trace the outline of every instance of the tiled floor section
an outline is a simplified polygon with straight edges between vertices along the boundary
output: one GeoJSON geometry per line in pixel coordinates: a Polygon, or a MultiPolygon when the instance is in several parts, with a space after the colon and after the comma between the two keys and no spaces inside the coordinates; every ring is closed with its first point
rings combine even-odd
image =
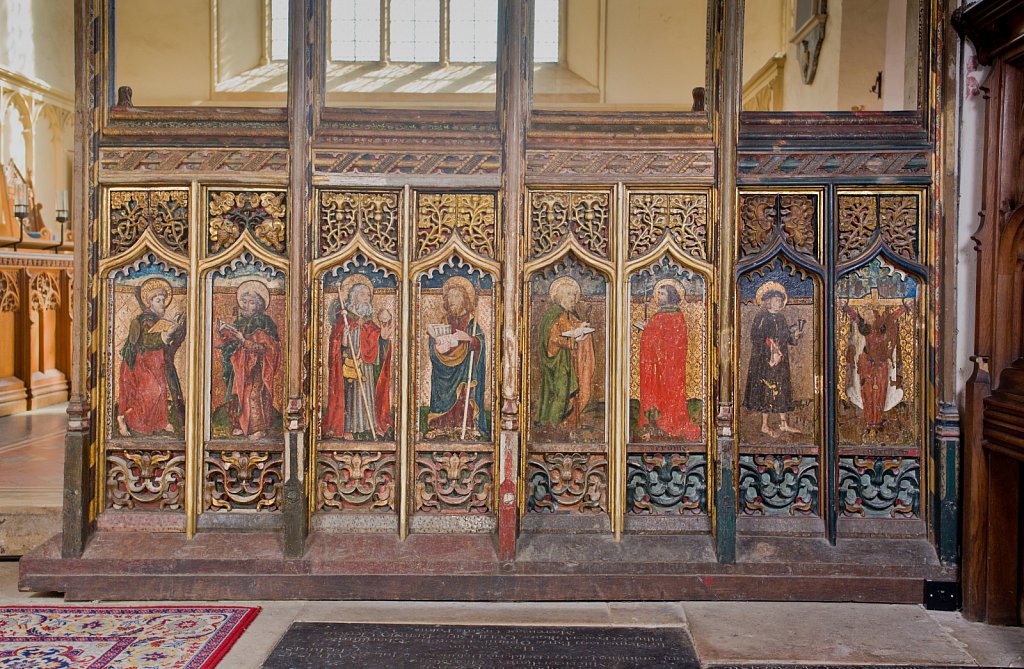
{"type": "MultiPolygon", "coordinates": [[[[1024,628],[1000,628],[966,622],[958,614],[929,612],[918,606],[730,602],[636,603],[572,603],[338,602],[255,602],[264,609],[217,669],[258,669],[292,622],[352,622],[529,625],[670,626],[687,627],[703,664],[721,664],[754,662],[822,664],[916,664],[920,663],[996,667],[1024,667],[1024,628]]],[[[61,604],[60,596],[17,592],[17,563],[0,561],[0,604],[61,604]]]]}
{"type": "Polygon", "coordinates": [[[64,450],[64,436],[67,418],[66,414],[67,406],[63,404],[44,408],[36,411],[0,418],[0,506],[60,506],[62,498],[64,450]]]}
{"type": "Polygon", "coordinates": [[[22,414],[0,418],[0,555],[19,555],[24,554],[59,531],[63,493],[64,436],[66,423],[66,405],[61,404],[22,414]]]}

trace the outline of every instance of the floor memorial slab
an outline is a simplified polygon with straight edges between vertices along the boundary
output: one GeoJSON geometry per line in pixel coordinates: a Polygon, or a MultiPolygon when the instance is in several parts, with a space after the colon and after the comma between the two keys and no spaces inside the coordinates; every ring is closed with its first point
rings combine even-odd
{"type": "Polygon", "coordinates": [[[415,667],[422,669],[467,669],[481,667],[496,669],[548,669],[571,666],[575,669],[635,668],[654,669],[698,669],[700,665],[684,628],[512,626],[340,624],[306,622],[292,625],[264,664],[265,669],[345,668],[384,669],[415,667]]]}

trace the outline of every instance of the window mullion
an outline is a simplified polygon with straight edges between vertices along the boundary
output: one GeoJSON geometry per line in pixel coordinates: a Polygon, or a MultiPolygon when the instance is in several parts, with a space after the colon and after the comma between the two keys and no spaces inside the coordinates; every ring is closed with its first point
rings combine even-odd
{"type": "Polygon", "coordinates": [[[266,66],[271,62],[272,44],[272,13],[271,4],[272,0],[264,0],[262,7],[263,11],[263,42],[260,62],[260,66],[266,66]]]}
{"type": "Polygon", "coordinates": [[[450,0],[440,0],[440,26],[439,45],[440,49],[439,62],[441,66],[447,66],[450,62],[450,39],[451,35],[450,24],[450,0]]]}
{"type": "Polygon", "coordinates": [[[390,61],[390,40],[391,28],[390,24],[391,6],[390,0],[380,0],[380,60],[383,65],[387,65],[390,61]]]}

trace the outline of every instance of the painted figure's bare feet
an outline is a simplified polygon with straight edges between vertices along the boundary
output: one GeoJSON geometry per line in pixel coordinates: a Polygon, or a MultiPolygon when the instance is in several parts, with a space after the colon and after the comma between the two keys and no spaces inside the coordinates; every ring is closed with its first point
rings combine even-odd
{"type": "Polygon", "coordinates": [[[118,429],[120,436],[125,437],[132,436],[126,424],[124,416],[117,416],[118,429]]]}

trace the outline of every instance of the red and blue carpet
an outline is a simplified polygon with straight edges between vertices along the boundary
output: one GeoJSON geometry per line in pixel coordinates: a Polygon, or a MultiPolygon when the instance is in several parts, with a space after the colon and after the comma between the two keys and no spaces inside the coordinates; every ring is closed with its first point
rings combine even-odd
{"type": "Polygon", "coordinates": [[[31,667],[50,669],[207,669],[214,668],[259,612],[259,608],[203,606],[153,607],[56,607],[0,606],[0,669],[31,667]]]}

